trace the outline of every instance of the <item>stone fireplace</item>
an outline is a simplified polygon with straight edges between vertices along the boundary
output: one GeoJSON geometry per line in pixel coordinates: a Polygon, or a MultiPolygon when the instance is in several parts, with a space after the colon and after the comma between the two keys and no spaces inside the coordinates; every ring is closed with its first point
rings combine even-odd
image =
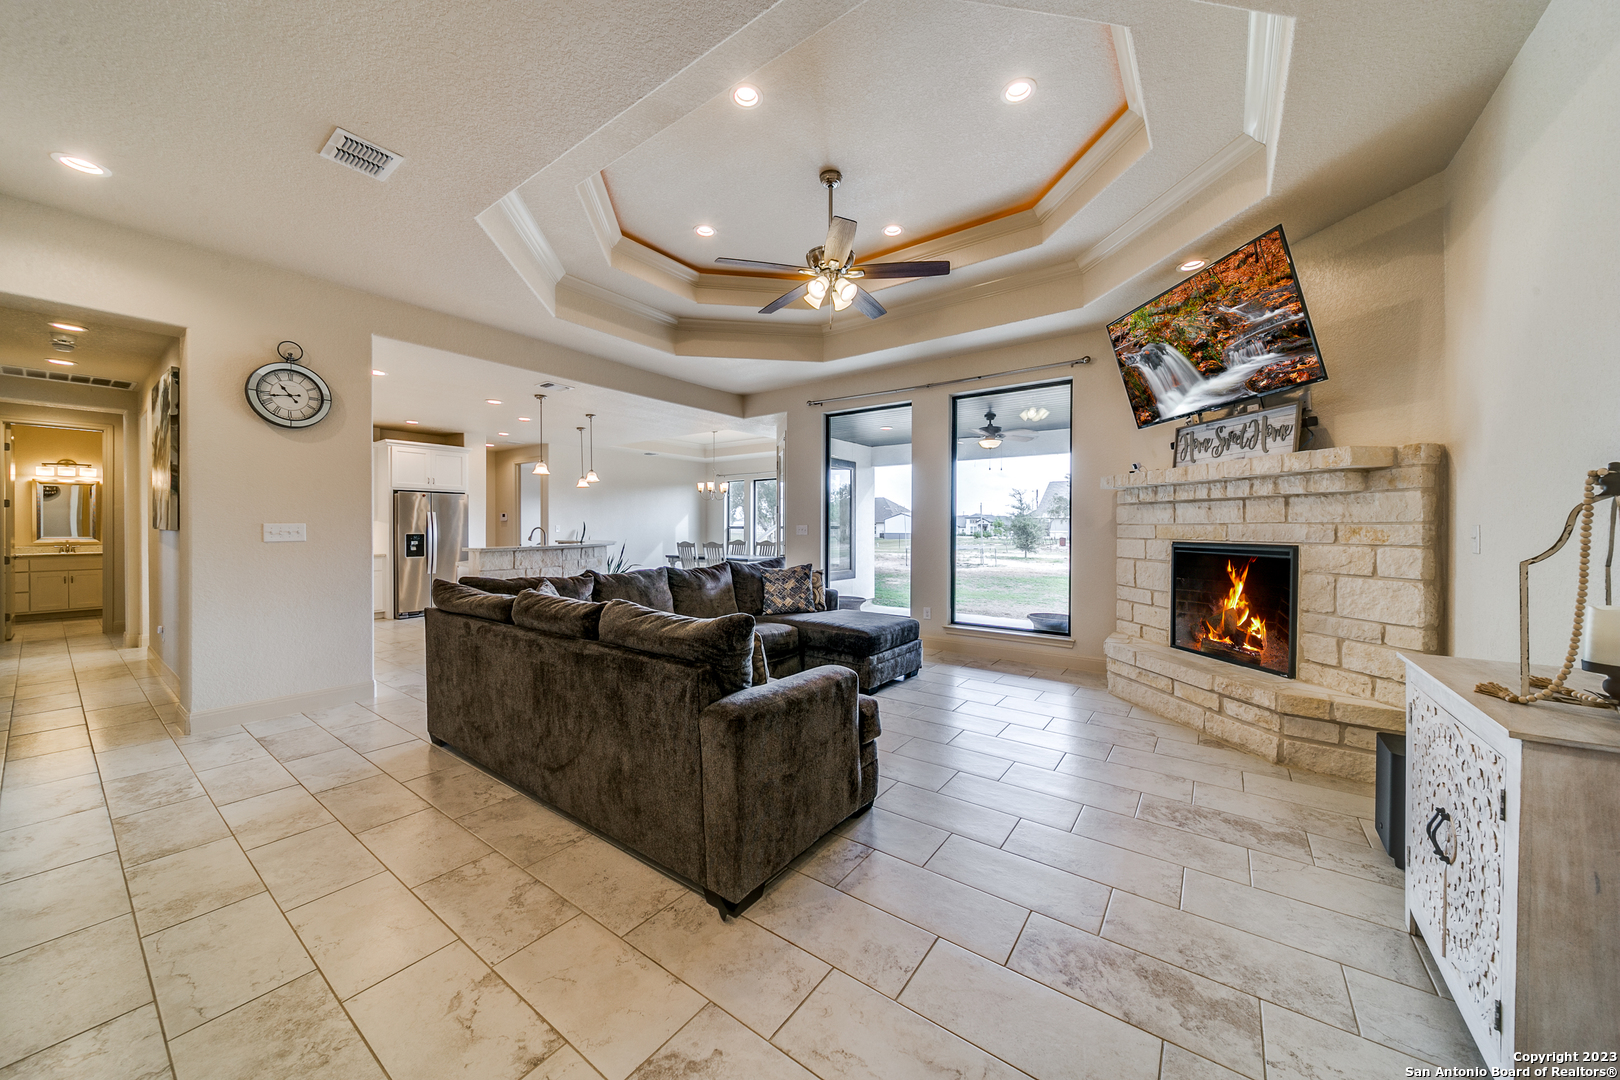
{"type": "Polygon", "coordinates": [[[1440,647],[1439,486],[1443,448],[1435,443],[1398,447],[1341,447],[1117,475],[1102,482],[1117,493],[1117,630],[1106,643],[1109,689],[1123,699],[1279,763],[1328,774],[1371,780],[1377,731],[1404,731],[1404,671],[1399,652],[1434,652],[1440,647]],[[1290,553],[1295,583],[1291,603],[1279,607],[1271,593],[1280,587],[1282,553],[1290,553]],[[1242,579],[1241,605],[1228,605],[1236,575],[1242,579]],[[1260,647],[1251,621],[1258,612],[1266,642],[1260,647]],[[1285,635],[1291,659],[1281,656],[1280,638],[1285,635]]]}

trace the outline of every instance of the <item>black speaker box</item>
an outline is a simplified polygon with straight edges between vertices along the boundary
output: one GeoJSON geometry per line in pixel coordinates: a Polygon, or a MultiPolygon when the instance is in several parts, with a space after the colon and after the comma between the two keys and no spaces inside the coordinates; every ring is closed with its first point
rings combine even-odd
{"type": "Polygon", "coordinates": [[[1399,868],[1405,868],[1406,804],[1406,777],[1405,736],[1388,733],[1379,733],[1376,742],[1375,825],[1383,846],[1399,868]]]}

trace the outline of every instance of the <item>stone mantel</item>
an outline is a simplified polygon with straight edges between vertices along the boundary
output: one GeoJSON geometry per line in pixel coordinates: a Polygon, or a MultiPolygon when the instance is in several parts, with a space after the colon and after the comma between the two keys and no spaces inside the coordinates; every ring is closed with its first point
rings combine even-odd
{"type": "Polygon", "coordinates": [[[1438,651],[1442,610],[1439,581],[1440,471],[1445,449],[1437,444],[1338,447],[1114,475],[1101,481],[1116,499],[1116,630],[1107,644],[1109,685],[1116,695],[1281,763],[1358,779],[1371,779],[1376,731],[1404,729],[1404,664],[1398,654],[1438,651]],[[1297,679],[1291,680],[1183,652],[1170,647],[1170,546],[1177,540],[1298,545],[1297,679]]]}
{"type": "Polygon", "coordinates": [[[528,545],[507,547],[468,548],[468,575],[502,578],[533,576],[574,576],[586,570],[606,571],[611,540],[589,543],[528,545]]]}

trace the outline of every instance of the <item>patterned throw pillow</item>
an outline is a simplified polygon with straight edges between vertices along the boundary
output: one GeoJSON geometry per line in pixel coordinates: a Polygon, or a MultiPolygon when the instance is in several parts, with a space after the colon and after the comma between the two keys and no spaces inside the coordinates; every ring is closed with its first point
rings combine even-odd
{"type": "Polygon", "coordinates": [[[762,571],[763,597],[763,614],[792,614],[815,611],[810,564],[762,571]]]}
{"type": "Polygon", "coordinates": [[[823,571],[816,570],[811,573],[811,581],[814,611],[827,611],[823,571]]]}

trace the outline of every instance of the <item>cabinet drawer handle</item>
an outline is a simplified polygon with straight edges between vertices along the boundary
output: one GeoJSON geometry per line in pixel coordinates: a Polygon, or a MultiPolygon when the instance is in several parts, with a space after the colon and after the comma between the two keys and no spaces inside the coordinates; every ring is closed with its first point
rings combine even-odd
{"type": "MultiPolygon", "coordinates": [[[[1436,855],[1444,862],[1449,865],[1454,864],[1457,856],[1456,850],[1448,857],[1436,838],[1436,833],[1441,825],[1452,821],[1452,816],[1443,808],[1437,807],[1425,827],[1426,834],[1436,855]]],[[[1455,842],[1455,827],[1453,827],[1454,840],[1455,842]]]]}

